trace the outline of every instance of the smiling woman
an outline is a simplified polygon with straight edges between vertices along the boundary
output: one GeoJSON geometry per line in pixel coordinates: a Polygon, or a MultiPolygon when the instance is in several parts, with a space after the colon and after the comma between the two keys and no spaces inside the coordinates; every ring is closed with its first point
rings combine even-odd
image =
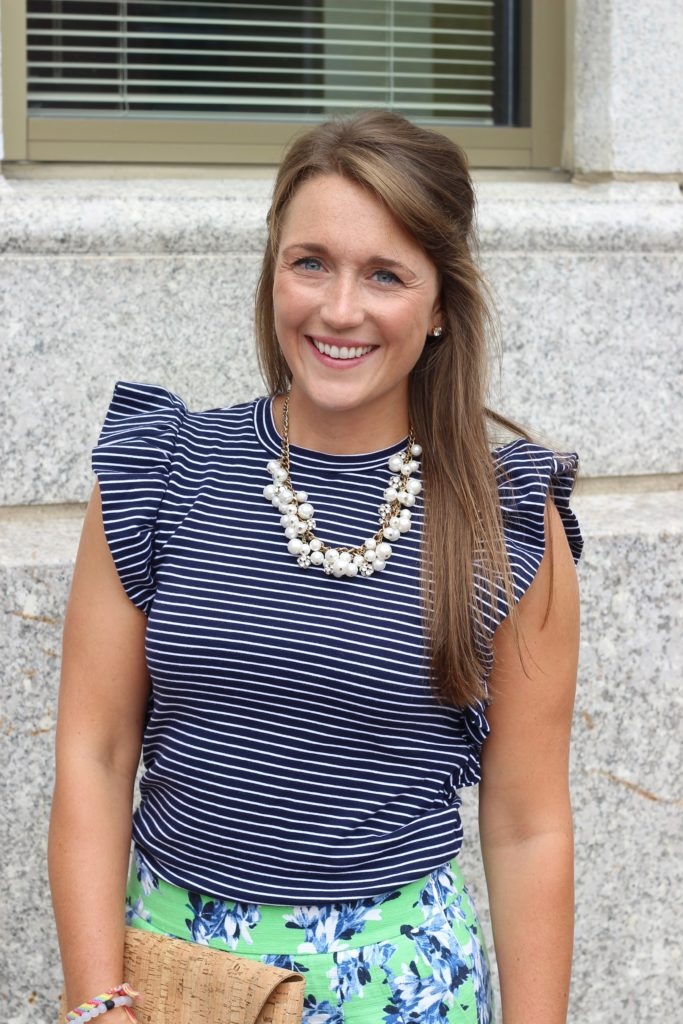
{"type": "Polygon", "coordinates": [[[338,454],[388,447],[409,433],[408,378],[422,353],[427,338],[439,321],[439,279],[437,270],[420,246],[409,236],[375,194],[339,175],[325,175],[304,181],[289,204],[282,225],[273,286],[275,327],[280,349],[293,378],[290,390],[291,442],[338,454]]]}
{"type": "MultiPolygon", "coordinates": [[[[210,945],[305,975],[304,1024],[490,1024],[493,1015],[488,967],[480,927],[456,861],[463,840],[458,789],[480,783],[481,829],[505,1024],[561,1024],[565,1022],[572,939],[572,838],[566,764],[579,635],[574,567],[582,542],[568,503],[577,457],[555,455],[521,436],[497,449],[489,435],[505,421],[484,407],[487,305],[472,253],[474,194],[462,152],[444,138],[389,113],[373,112],[320,126],[294,142],[277,175],[256,304],[258,350],[270,394],[241,406],[191,414],[177,396],[150,385],[118,384],[92,461],[99,483],[88,510],[67,614],[58,733],[58,768],[50,840],[50,872],[70,1006],[122,985],[124,917],[133,927],[210,945]],[[132,825],[134,856],[126,884],[134,776],[142,746],[145,769],[132,825]]],[[[156,1006],[140,1008],[143,1024],[154,1024],[156,1006]]],[[[124,1020],[124,1008],[112,1007],[110,1021],[124,1020]]]]}

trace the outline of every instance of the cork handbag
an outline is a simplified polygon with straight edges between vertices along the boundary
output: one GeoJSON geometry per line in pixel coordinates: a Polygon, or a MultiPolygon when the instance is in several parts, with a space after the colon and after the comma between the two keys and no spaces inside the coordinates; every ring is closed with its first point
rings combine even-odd
{"type": "MultiPolygon", "coordinates": [[[[176,939],[134,928],[127,928],[124,954],[125,980],[138,990],[144,999],[134,1007],[139,1024],[300,1024],[303,1010],[304,982],[302,975],[189,941],[176,939]]],[[[62,1002],[62,1021],[67,1010],[62,1002]]]]}

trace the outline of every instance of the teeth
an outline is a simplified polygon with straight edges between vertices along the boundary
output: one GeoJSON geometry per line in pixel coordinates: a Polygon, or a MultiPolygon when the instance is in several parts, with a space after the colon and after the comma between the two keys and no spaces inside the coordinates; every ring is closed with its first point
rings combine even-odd
{"type": "Polygon", "coordinates": [[[321,342],[314,338],[312,338],[313,343],[318,351],[333,358],[343,360],[347,359],[358,358],[370,352],[374,346],[362,346],[352,347],[342,346],[341,348],[336,345],[330,345],[321,342]]]}

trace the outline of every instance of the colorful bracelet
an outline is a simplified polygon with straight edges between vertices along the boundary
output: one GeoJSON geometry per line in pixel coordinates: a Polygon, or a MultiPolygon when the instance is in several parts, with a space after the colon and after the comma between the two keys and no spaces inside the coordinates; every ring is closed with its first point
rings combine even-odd
{"type": "Polygon", "coordinates": [[[139,995],[128,983],[124,983],[91,999],[68,1012],[65,1018],[65,1024],[85,1024],[98,1016],[118,1007],[122,1007],[133,1024],[137,1024],[137,1019],[131,1009],[134,999],[139,995]]]}

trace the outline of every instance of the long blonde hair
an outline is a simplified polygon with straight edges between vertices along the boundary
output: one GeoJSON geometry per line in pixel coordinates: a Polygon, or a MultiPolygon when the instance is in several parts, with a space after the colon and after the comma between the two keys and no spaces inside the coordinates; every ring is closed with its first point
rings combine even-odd
{"type": "Polygon", "coordinates": [[[485,288],[473,256],[475,196],[464,152],[444,136],[417,126],[398,115],[382,111],[372,111],[320,125],[294,141],[279,168],[267,222],[269,235],[256,295],[256,331],[259,362],[271,395],[287,390],[291,376],[275,334],[272,292],[283,215],[299,184],[313,177],[335,173],[372,191],[424,250],[439,272],[443,336],[428,340],[410,379],[410,413],[413,429],[423,448],[422,465],[425,496],[425,524],[422,548],[424,613],[433,690],[441,700],[462,707],[483,697],[487,653],[482,620],[481,585],[492,602],[499,591],[511,595],[511,582],[502,531],[494,467],[490,451],[488,422],[511,425],[486,408],[489,310],[485,288]],[[480,582],[475,593],[474,565],[480,582]]]}

